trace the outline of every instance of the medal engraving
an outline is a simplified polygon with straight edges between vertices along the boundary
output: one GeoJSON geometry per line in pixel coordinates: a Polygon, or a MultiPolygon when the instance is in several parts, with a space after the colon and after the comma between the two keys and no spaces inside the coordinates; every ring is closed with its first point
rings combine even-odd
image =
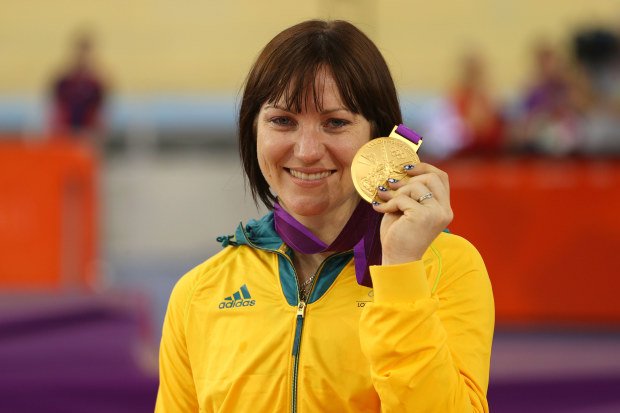
{"type": "Polygon", "coordinates": [[[392,137],[386,138],[377,138],[370,141],[360,148],[353,159],[351,169],[354,186],[361,197],[368,202],[381,202],[377,195],[379,185],[388,186],[387,179],[391,178],[402,180],[409,177],[403,167],[409,164],[416,164],[420,162],[419,158],[416,152],[418,147],[409,143],[403,139],[399,139],[392,137]]]}

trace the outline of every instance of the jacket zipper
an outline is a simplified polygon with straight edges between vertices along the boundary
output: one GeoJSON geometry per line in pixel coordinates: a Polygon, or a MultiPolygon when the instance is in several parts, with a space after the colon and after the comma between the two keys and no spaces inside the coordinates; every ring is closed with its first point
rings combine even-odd
{"type": "MultiPolygon", "coordinates": [[[[298,373],[301,339],[304,321],[306,307],[307,303],[301,299],[299,295],[295,328],[295,333],[292,352],[293,360],[292,390],[291,397],[291,413],[297,413],[297,391],[298,373]]],[[[328,257],[322,262],[317,270],[315,279],[308,293],[307,299],[310,298],[317,282],[321,272],[325,265],[325,263],[334,257],[347,253],[348,252],[343,252],[334,254],[328,257]]],[[[285,255],[289,262],[293,265],[291,260],[285,255]]],[[[299,284],[298,286],[298,295],[299,293],[299,284]]]]}
{"type": "Polygon", "coordinates": [[[293,362],[292,391],[291,409],[292,413],[297,413],[297,388],[298,376],[299,354],[300,343],[305,313],[306,303],[303,301],[299,301],[297,311],[295,331],[294,341],[292,350],[293,362]]]}
{"type": "MultiPolygon", "coordinates": [[[[298,294],[298,304],[296,316],[295,331],[293,346],[292,350],[293,362],[292,387],[291,398],[291,413],[297,413],[297,389],[298,375],[299,359],[301,340],[306,307],[307,303],[301,300],[299,293],[299,286],[297,282],[297,274],[293,263],[289,256],[277,250],[270,249],[259,247],[251,242],[244,228],[242,228],[248,244],[257,249],[269,251],[276,253],[286,259],[291,266],[297,284],[298,294]]],[[[322,262],[316,272],[317,275],[308,294],[308,299],[310,298],[318,279],[318,277],[326,262],[335,257],[348,253],[350,251],[346,251],[331,255],[322,262]]]]}
{"type": "MultiPolygon", "coordinates": [[[[297,413],[297,395],[298,373],[301,339],[304,321],[306,307],[307,303],[301,299],[299,288],[298,284],[298,303],[295,328],[295,333],[292,352],[293,360],[292,390],[291,395],[291,413],[297,413]]],[[[316,272],[316,276],[307,295],[308,300],[311,296],[314,288],[325,263],[330,257],[322,262],[316,272]]]]}

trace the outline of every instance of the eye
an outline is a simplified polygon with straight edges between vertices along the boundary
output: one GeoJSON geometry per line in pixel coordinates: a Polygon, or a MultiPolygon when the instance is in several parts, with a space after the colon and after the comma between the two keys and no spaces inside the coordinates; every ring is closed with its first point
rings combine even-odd
{"type": "Polygon", "coordinates": [[[289,127],[294,125],[294,121],[290,118],[285,116],[276,116],[269,119],[269,122],[278,127],[289,127]]]}
{"type": "Polygon", "coordinates": [[[341,128],[350,124],[350,121],[343,119],[333,118],[328,120],[325,124],[326,128],[336,129],[341,128]]]}

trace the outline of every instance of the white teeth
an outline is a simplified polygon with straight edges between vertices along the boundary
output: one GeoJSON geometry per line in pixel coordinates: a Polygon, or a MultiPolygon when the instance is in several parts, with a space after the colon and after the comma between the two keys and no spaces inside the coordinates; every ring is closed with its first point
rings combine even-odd
{"type": "Polygon", "coordinates": [[[291,175],[297,178],[304,180],[317,180],[325,178],[331,175],[332,171],[327,171],[318,173],[308,174],[294,170],[295,169],[290,169],[290,171],[291,175]]]}

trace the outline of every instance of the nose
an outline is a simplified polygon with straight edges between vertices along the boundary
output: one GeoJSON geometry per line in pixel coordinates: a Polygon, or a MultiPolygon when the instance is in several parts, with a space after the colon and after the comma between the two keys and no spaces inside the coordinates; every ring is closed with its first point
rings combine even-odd
{"type": "Polygon", "coordinates": [[[299,132],[295,146],[295,156],[306,164],[311,164],[319,160],[323,157],[325,151],[325,147],[319,132],[310,128],[302,128],[299,132]]]}

